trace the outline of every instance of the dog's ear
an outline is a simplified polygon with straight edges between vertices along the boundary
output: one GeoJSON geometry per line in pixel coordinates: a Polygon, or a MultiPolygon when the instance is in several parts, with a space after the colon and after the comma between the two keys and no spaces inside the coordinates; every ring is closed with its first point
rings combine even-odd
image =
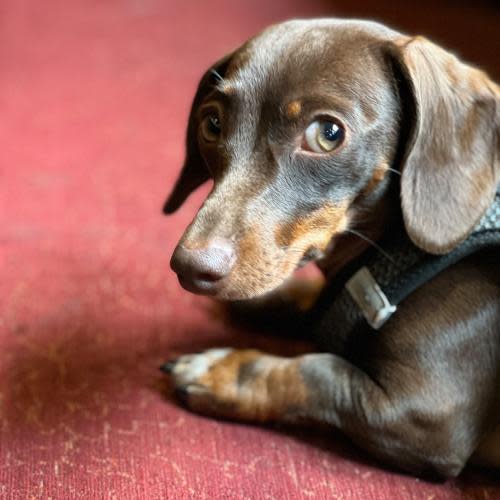
{"type": "Polygon", "coordinates": [[[205,73],[201,79],[192,104],[188,123],[186,141],[186,155],[184,164],[179,177],[171,193],[168,197],[164,205],[163,210],[164,214],[170,214],[176,211],[193,191],[209,179],[209,172],[201,155],[199,149],[197,137],[198,121],[195,113],[206,95],[218,82],[222,80],[233,55],[229,54],[215,64],[205,73]]]}
{"type": "Polygon", "coordinates": [[[408,134],[402,157],[401,199],[403,216],[407,233],[415,244],[426,251],[436,254],[447,253],[466,238],[492,201],[500,174],[499,156],[500,112],[499,88],[483,72],[462,63],[454,56],[422,37],[417,37],[390,44],[391,60],[396,66],[402,103],[410,122],[407,126],[408,134]]]}

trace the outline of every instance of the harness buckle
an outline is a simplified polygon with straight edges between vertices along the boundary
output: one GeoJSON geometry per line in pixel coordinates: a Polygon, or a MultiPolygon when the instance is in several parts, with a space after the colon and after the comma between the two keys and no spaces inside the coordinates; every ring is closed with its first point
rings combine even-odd
{"type": "Polygon", "coordinates": [[[355,273],[347,282],[345,286],[348,291],[355,302],[372,328],[376,330],[380,329],[383,325],[398,308],[391,304],[386,296],[367,267],[365,265],[355,273]]]}

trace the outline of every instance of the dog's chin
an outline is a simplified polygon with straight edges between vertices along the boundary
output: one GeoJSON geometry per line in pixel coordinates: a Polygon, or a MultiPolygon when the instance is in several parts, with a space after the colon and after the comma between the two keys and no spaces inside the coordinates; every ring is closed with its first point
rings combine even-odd
{"type": "Polygon", "coordinates": [[[279,288],[280,284],[266,288],[262,288],[257,290],[246,290],[241,288],[235,289],[223,289],[218,293],[211,296],[217,300],[233,302],[250,300],[262,298],[271,293],[278,288],[279,288]]]}
{"type": "Polygon", "coordinates": [[[262,280],[253,280],[258,283],[251,286],[247,286],[240,282],[232,283],[230,279],[225,279],[215,282],[204,280],[198,280],[186,279],[178,275],[179,284],[187,291],[199,295],[205,295],[217,300],[226,301],[240,301],[261,298],[274,291],[288,281],[293,272],[289,276],[285,276],[281,279],[275,280],[271,283],[267,283],[262,280]]]}

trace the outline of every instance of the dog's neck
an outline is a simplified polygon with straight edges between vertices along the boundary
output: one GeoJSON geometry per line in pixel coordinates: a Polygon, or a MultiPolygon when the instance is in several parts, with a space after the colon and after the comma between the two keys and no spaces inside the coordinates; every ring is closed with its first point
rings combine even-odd
{"type": "Polygon", "coordinates": [[[402,222],[397,194],[392,193],[389,188],[383,195],[371,204],[362,206],[353,205],[353,219],[363,221],[350,226],[357,234],[345,232],[333,238],[328,250],[324,257],[316,263],[319,268],[327,279],[331,279],[351,261],[359,256],[382,237],[389,224],[394,228],[394,224],[400,225],[402,222]]]}

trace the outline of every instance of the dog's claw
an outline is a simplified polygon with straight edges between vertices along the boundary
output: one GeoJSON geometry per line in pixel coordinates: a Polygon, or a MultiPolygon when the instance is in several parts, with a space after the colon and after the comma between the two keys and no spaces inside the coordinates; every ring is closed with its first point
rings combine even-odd
{"type": "Polygon", "coordinates": [[[169,361],[168,361],[159,367],[159,368],[163,373],[170,374],[172,373],[177,362],[176,360],[171,360],[169,361]]]}
{"type": "Polygon", "coordinates": [[[186,406],[188,402],[189,395],[189,391],[188,386],[181,386],[176,388],[174,392],[176,397],[182,404],[186,406]]]}
{"type": "Polygon", "coordinates": [[[207,389],[201,385],[195,384],[189,384],[180,386],[175,389],[175,395],[183,405],[188,406],[189,398],[192,396],[201,396],[207,394],[207,389]]]}

